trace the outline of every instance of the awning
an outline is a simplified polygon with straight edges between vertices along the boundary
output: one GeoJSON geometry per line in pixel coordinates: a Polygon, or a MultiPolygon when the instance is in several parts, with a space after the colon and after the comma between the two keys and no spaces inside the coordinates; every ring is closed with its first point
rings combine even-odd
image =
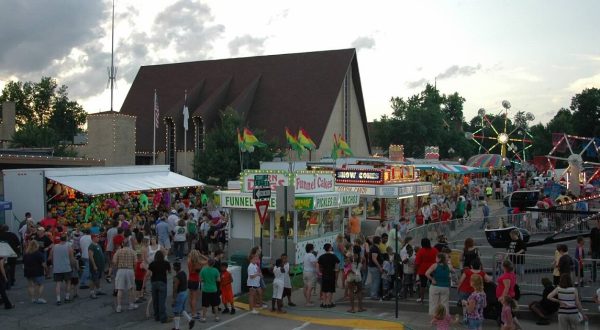
{"type": "Polygon", "coordinates": [[[475,173],[484,171],[488,171],[485,169],[474,167],[461,165],[451,164],[439,164],[417,164],[413,165],[418,169],[423,170],[431,170],[451,174],[457,174],[462,175],[471,173],[475,173]]]}
{"type": "Polygon", "coordinates": [[[482,168],[489,168],[491,167],[496,169],[503,168],[510,165],[510,161],[500,155],[496,154],[480,154],[471,157],[466,163],[469,166],[477,167],[482,168]]]}
{"type": "Polygon", "coordinates": [[[123,192],[138,191],[144,191],[160,189],[200,186],[204,185],[203,183],[175,173],[171,172],[168,165],[159,165],[157,166],[138,166],[116,167],[78,168],[50,170],[46,170],[46,178],[52,180],[76,190],[87,195],[98,195],[123,192]]]}

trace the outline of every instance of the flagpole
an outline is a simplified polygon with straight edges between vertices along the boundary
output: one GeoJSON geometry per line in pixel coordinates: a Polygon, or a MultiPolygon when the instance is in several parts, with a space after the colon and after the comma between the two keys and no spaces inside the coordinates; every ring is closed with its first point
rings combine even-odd
{"type": "Polygon", "coordinates": [[[157,92],[155,88],[154,90],[154,101],[153,116],[154,120],[152,124],[153,126],[153,165],[156,165],[156,124],[157,120],[156,115],[157,97],[157,92]]]}
{"type": "MultiPolygon", "coordinates": [[[[184,121],[186,121],[186,123],[184,123],[185,128],[184,133],[184,163],[187,168],[187,132],[188,124],[187,122],[188,118],[184,115],[184,121]]],[[[187,107],[187,90],[185,90],[184,93],[184,108],[187,107]]],[[[185,171],[185,166],[184,169],[185,171]]]]}

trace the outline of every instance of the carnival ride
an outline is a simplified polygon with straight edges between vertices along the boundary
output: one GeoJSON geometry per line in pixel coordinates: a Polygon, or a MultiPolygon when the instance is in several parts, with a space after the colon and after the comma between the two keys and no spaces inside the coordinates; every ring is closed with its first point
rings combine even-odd
{"type": "Polygon", "coordinates": [[[590,184],[592,180],[600,175],[600,161],[584,161],[583,158],[584,154],[590,158],[595,158],[599,160],[600,154],[600,138],[586,137],[564,134],[566,133],[553,133],[553,147],[546,157],[550,165],[551,170],[556,170],[550,160],[558,160],[567,162],[569,167],[557,178],[556,182],[560,182],[563,179],[565,179],[567,189],[575,196],[580,196],[581,192],[581,185],[585,186],[590,184]],[[589,165],[594,171],[592,175],[586,176],[584,172],[584,166],[589,165]],[[568,151],[569,155],[565,157],[557,156],[557,153],[565,153],[568,151]]]}
{"type": "Polygon", "coordinates": [[[510,101],[504,100],[502,104],[503,109],[491,118],[483,107],[478,110],[478,115],[481,120],[480,127],[475,132],[465,132],[465,138],[474,142],[479,146],[479,153],[492,153],[496,147],[500,146],[500,154],[503,158],[507,158],[509,150],[511,152],[512,158],[518,160],[519,163],[525,163],[526,159],[526,150],[532,147],[533,141],[527,123],[535,120],[535,116],[530,112],[525,113],[520,111],[515,114],[514,120],[510,121],[508,113],[511,107],[510,101]],[[503,126],[497,129],[494,122],[499,119],[503,121],[503,126]],[[488,128],[492,130],[494,134],[486,136],[485,132],[488,128]],[[515,127],[509,130],[509,121],[515,127]],[[493,143],[490,148],[485,148],[489,143],[493,143]]]}

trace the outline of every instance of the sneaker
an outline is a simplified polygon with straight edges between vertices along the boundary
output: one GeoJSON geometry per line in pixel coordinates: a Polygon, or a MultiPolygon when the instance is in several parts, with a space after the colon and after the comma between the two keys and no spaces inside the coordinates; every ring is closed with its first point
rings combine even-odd
{"type": "Polygon", "coordinates": [[[138,309],[139,306],[136,304],[129,304],[128,310],[134,310],[138,309]]]}
{"type": "Polygon", "coordinates": [[[101,291],[97,291],[96,294],[96,295],[100,296],[105,295],[107,294],[101,291]]]}
{"type": "Polygon", "coordinates": [[[235,310],[233,307],[230,312],[231,315],[234,315],[235,314],[235,310]]]}
{"type": "Polygon", "coordinates": [[[220,320],[219,316],[215,316],[215,322],[219,322],[220,320]]]}
{"type": "Polygon", "coordinates": [[[253,314],[259,314],[259,311],[255,309],[252,309],[251,312],[253,314]]]}
{"type": "Polygon", "coordinates": [[[289,305],[288,306],[292,307],[296,307],[296,304],[292,302],[291,302],[287,304],[289,305]]]}
{"type": "Polygon", "coordinates": [[[65,298],[64,302],[67,303],[71,303],[72,301],[73,300],[69,298],[65,298]]]}
{"type": "Polygon", "coordinates": [[[56,304],[58,306],[60,306],[62,304],[61,301],[57,301],[56,304]]]}
{"type": "Polygon", "coordinates": [[[206,322],[206,318],[202,318],[201,317],[200,322],[205,323],[206,322]]]}
{"type": "Polygon", "coordinates": [[[230,312],[229,308],[226,308],[222,310],[222,313],[226,314],[224,313],[229,313],[230,312]]]}
{"type": "Polygon", "coordinates": [[[422,303],[423,301],[424,300],[420,298],[415,301],[418,303],[422,303]]]}
{"type": "Polygon", "coordinates": [[[97,295],[95,294],[91,294],[90,297],[92,299],[98,299],[97,295]]]}
{"type": "Polygon", "coordinates": [[[188,329],[192,329],[194,327],[195,323],[195,322],[193,319],[189,321],[188,324],[188,329]]]}
{"type": "Polygon", "coordinates": [[[121,313],[122,309],[121,305],[118,305],[116,308],[116,312],[119,313],[121,313]]]}
{"type": "Polygon", "coordinates": [[[106,282],[110,284],[112,281],[111,277],[107,277],[105,278],[106,282]]]}
{"type": "Polygon", "coordinates": [[[136,304],[142,303],[143,301],[143,299],[139,298],[138,298],[133,302],[136,304]]]}
{"type": "Polygon", "coordinates": [[[261,307],[264,308],[268,308],[268,305],[264,303],[263,303],[261,307]]]}
{"type": "Polygon", "coordinates": [[[38,298],[35,303],[40,304],[46,304],[47,302],[46,300],[42,298],[38,298]]]}
{"type": "Polygon", "coordinates": [[[195,314],[197,315],[193,316],[193,319],[196,320],[200,320],[201,318],[200,314],[195,314]]]}
{"type": "Polygon", "coordinates": [[[82,285],[78,288],[81,289],[89,289],[89,286],[87,285],[82,285]]]}

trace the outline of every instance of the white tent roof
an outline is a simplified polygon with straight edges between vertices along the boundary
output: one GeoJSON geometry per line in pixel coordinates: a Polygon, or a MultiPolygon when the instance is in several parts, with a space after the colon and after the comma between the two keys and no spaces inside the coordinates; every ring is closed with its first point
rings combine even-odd
{"type": "Polygon", "coordinates": [[[135,191],[142,191],[160,189],[199,186],[205,185],[203,183],[169,171],[169,165],[158,165],[155,166],[101,167],[79,168],[46,169],[45,174],[46,178],[53,180],[87,195],[97,195],[122,192],[135,191]]]}

